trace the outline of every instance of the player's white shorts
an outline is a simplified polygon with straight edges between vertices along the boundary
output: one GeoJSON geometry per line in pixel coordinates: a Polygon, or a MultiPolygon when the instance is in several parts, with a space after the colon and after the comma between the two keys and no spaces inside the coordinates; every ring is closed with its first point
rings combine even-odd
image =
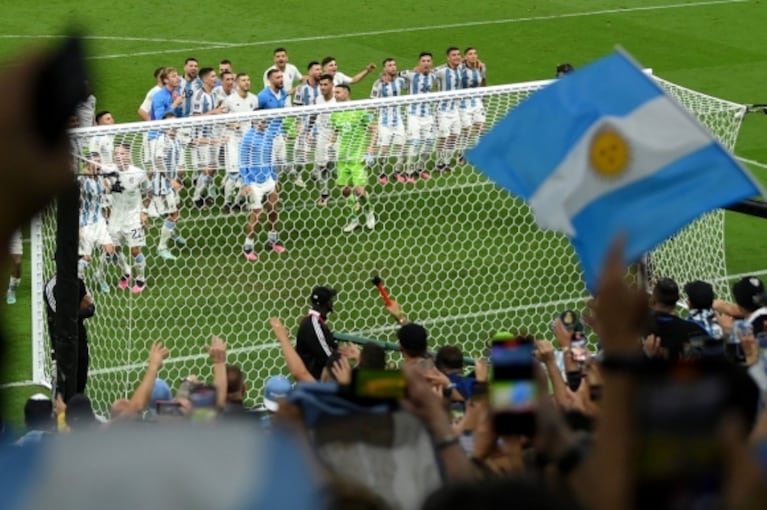
{"type": "Polygon", "coordinates": [[[468,128],[475,124],[484,124],[486,120],[486,113],[483,104],[479,104],[475,106],[469,106],[460,110],[461,122],[462,128],[468,128]]]}
{"type": "Polygon", "coordinates": [[[272,164],[277,165],[284,164],[287,160],[287,144],[285,136],[283,134],[279,134],[274,137],[273,141],[272,152],[272,164]]]}
{"type": "Polygon", "coordinates": [[[127,246],[131,248],[136,247],[142,247],[146,245],[145,233],[139,218],[134,221],[126,222],[115,221],[114,219],[110,222],[108,231],[114,245],[119,246],[127,246]]]}
{"type": "Polygon", "coordinates": [[[394,126],[389,126],[379,125],[378,130],[378,146],[388,147],[393,145],[398,146],[404,145],[406,136],[404,124],[401,122],[394,126]]]}
{"type": "Polygon", "coordinates": [[[315,164],[318,166],[326,166],[330,160],[335,158],[337,152],[336,149],[336,145],[330,143],[332,136],[332,131],[326,128],[320,128],[317,132],[315,154],[315,164]]]}
{"type": "Polygon", "coordinates": [[[78,253],[79,256],[91,256],[96,248],[112,244],[112,239],[109,233],[105,218],[99,218],[97,222],[84,226],[80,227],[78,253]]]}
{"type": "Polygon", "coordinates": [[[223,149],[224,159],[224,167],[228,173],[235,173],[239,174],[239,156],[240,146],[242,139],[239,135],[234,134],[230,134],[227,141],[224,145],[223,149]]]}
{"type": "Polygon", "coordinates": [[[434,135],[434,117],[430,115],[428,116],[409,116],[407,123],[407,136],[409,140],[415,140],[428,141],[433,139],[434,135]]]}
{"type": "Polygon", "coordinates": [[[142,136],[142,161],[146,167],[150,166],[152,162],[154,153],[154,146],[153,142],[157,139],[149,141],[148,136],[148,132],[144,132],[142,136]]]}
{"type": "Polygon", "coordinates": [[[176,192],[172,192],[164,195],[157,195],[153,196],[147,211],[148,216],[153,217],[162,217],[178,211],[178,205],[179,201],[176,192]]]}
{"type": "Polygon", "coordinates": [[[249,185],[250,191],[247,196],[248,206],[249,210],[255,210],[262,209],[268,195],[275,191],[276,187],[276,183],[272,178],[263,183],[253,183],[249,185]]]}
{"type": "Polygon", "coordinates": [[[16,230],[13,234],[10,241],[9,250],[9,254],[14,255],[23,255],[23,248],[21,232],[20,230],[16,230]]]}
{"type": "Polygon", "coordinates": [[[459,135],[461,128],[461,120],[458,110],[452,110],[450,111],[441,111],[437,113],[438,135],[441,138],[445,138],[452,135],[459,135]]]}
{"type": "Polygon", "coordinates": [[[220,148],[220,144],[207,144],[195,147],[191,154],[192,158],[192,165],[194,169],[201,170],[208,168],[218,168],[218,155],[220,148]]]}

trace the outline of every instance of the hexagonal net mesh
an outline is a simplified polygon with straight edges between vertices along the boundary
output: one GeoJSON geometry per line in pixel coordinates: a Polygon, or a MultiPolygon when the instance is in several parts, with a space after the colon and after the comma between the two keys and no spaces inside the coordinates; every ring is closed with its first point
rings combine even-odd
{"type": "MultiPolygon", "coordinates": [[[[115,398],[129,395],[139,383],[151,341],[162,340],[172,350],[161,376],[175,386],[185,375],[211,376],[205,347],[212,333],[225,337],[229,347],[229,360],[245,370],[249,399],[260,400],[263,380],[286,369],[268,324],[269,316],[279,315],[294,332],[307,307],[311,287],[326,284],[340,291],[330,321],[333,330],[393,341],[395,329],[369,279],[377,273],[411,318],[428,326],[433,344],[459,344],[467,356],[481,353],[492,331],[502,328],[544,335],[554,315],[566,308],[581,308],[586,294],[576,259],[565,237],[537,229],[525,204],[496,187],[471,167],[456,163],[461,151],[475,143],[483,116],[485,131],[531,93],[548,83],[543,81],[449,92],[207,117],[82,129],[73,132],[83,150],[77,154],[83,174],[95,167],[100,177],[80,176],[85,191],[88,183],[120,180],[124,189],[135,185],[114,164],[138,166],[131,175],[149,174],[149,184],[138,183],[150,216],[145,228],[145,290],[137,294],[117,286],[125,268],[101,255],[100,241],[90,234],[92,262],[83,272],[97,304],[97,315],[88,321],[91,363],[87,392],[102,413],[115,398]],[[252,147],[267,147],[280,178],[278,234],[285,251],[279,254],[266,246],[269,230],[264,212],[252,242],[257,262],[243,256],[248,208],[223,209],[226,201],[236,206],[242,196],[229,171],[237,171],[242,138],[252,128],[265,137],[252,147]],[[180,211],[172,235],[162,232],[167,225],[152,194],[168,199],[151,184],[161,177],[174,177],[184,185],[175,195],[180,211]],[[359,213],[341,194],[334,177],[353,173],[359,185],[366,169],[367,200],[359,213]],[[456,137],[440,139],[441,108],[454,103],[460,128],[456,137]],[[431,179],[414,173],[415,182],[397,182],[394,172],[430,171],[431,179]],[[385,129],[384,115],[400,114],[405,130],[385,129]],[[325,182],[330,192],[326,207],[317,206],[325,182]],[[166,260],[157,254],[162,242],[176,260],[166,260]],[[343,230],[359,214],[361,226],[349,232],[343,230]],[[368,229],[366,212],[375,215],[375,228],[368,229]],[[438,172],[442,160],[451,164],[452,171],[438,172]],[[94,166],[92,152],[99,152],[102,166],[94,166]],[[382,154],[381,143],[390,137],[388,154],[382,154]],[[386,174],[390,182],[381,185],[377,175],[386,174]]],[[[657,250],[651,260],[655,272],[682,280],[693,278],[715,279],[725,274],[722,212],[706,216],[657,250]]],[[[48,381],[50,366],[42,296],[43,281],[54,273],[55,215],[51,208],[33,226],[35,380],[48,381]]],[[[659,80],[660,84],[705,123],[727,147],[733,148],[744,108],[659,80]]],[[[130,220],[107,219],[129,230],[121,251],[136,283],[136,265],[128,249],[137,217],[130,220]]],[[[263,158],[265,150],[257,148],[249,157],[263,158]]],[[[83,192],[82,203],[93,198],[93,190],[83,192]]]]}

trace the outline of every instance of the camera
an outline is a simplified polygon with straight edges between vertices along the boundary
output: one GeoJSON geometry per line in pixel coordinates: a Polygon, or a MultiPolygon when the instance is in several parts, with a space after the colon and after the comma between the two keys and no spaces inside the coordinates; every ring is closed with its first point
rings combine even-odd
{"type": "Polygon", "coordinates": [[[586,362],[588,358],[588,353],[587,340],[584,327],[579,318],[578,313],[572,310],[564,310],[551,324],[551,330],[555,331],[557,320],[561,321],[566,330],[571,333],[571,340],[570,351],[573,361],[580,363],[586,362]]]}

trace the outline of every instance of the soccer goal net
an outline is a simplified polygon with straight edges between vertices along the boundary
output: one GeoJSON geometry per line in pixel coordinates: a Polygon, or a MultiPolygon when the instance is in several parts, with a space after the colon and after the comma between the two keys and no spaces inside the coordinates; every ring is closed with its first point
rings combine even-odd
{"type": "MultiPolygon", "coordinates": [[[[144,252],[146,288],[140,293],[131,292],[139,276],[128,246],[140,237],[123,239],[122,253],[133,274],[126,289],[119,286],[124,267],[102,257],[98,239],[93,239],[92,259],[84,274],[97,305],[96,316],[88,320],[91,360],[88,393],[102,413],[114,399],[129,394],[138,385],[151,341],[162,340],[172,351],[161,375],[173,385],[188,375],[210,376],[206,348],[211,334],[222,335],[229,345],[229,360],[245,370],[249,399],[260,402],[263,380],[286,369],[269,327],[269,316],[279,315],[293,332],[306,311],[311,288],[323,284],[339,291],[330,321],[333,331],[392,341],[396,329],[369,280],[378,274],[410,318],[427,326],[432,345],[457,344],[468,355],[481,355],[492,332],[502,328],[546,336],[551,320],[564,309],[582,309],[586,294],[577,261],[565,237],[536,228],[528,207],[488,181],[482,174],[458,161],[461,152],[521,101],[549,82],[540,81],[457,91],[322,105],[75,130],[73,135],[83,149],[77,154],[83,174],[98,151],[103,174],[120,174],[113,163],[131,164],[157,176],[175,177],[183,186],[173,196],[148,202],[144,252]],[[243,256],[249,208],[233,175],[243,138],[257,140],[255,158],[272,158],[279,173],[279,223],[272,230],[265,211],[252,238],[256,262],[243,256]],[[367,200],[352,202],[341,196],[335,176],[366,184],[367,200]],[[168,233],[167,214],[176,201],[180,212],[173,231],[168,233]],[[274,229],[286,251],[279,253],[266,244],[274,229]],[[317,205],[326,182],[330,193],[326,206],[317,205]],[[360,227],[344,231],[359,214],[360,227]],[[385,174],[390,182],[381,185],[378,174],[385,174]],[[446,163],[452,171],[439,171],[439,163],[446,163]],[[158,254],[165,248],[175,260],[158,254]],[[116,153],[120,143],[129,155],[116,153]]],[[[683,281],[697,278],[721,283],[725,272],[723,212],[711,213],[663,245],[652,256],[653,273],[683,281]]],[[[51,208],[33,224],[34,379],[40,383],[49,380],[49,341],[41,292],[44,280],[54,273],[55,213],[51,208]]],[[[733,148],[745,108],[656,78],[660,85],[703,121],[727,148],[733,148]]],[[[722,283],[716,291],[728,295],[722,283]]],[[[254,184],[250,197],[260,194],[254,184]]]]}

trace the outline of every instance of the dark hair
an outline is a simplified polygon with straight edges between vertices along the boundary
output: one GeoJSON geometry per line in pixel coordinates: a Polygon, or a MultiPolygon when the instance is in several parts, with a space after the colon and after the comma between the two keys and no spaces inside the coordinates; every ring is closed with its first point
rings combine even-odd
{"type": "Polygon", "coordinates": [[[242,371],[239,366],[230,364],[226,364],[227,388],[227,393],[229,394],[238,392],[242,390],[244,382],[244,377],[242,371]]]}
{"type": "Polygon", "coordinates": [[[27,429],[33,430],[53,431],[56,422],[53,416],[53,405],[51,399],[35,399],[29,398],[24,407],[24,422],[27,429]]]}
{"type": "Polygon", "coordinates": [[[458,370],[463,369],[463,356],[461,351],[458,347],[452,346],[442,346],[437,352],[435,358],[435,364],[438,369],[443,370],[458,370]]]}
{"type": "Polygon", "coordinates": [[[242,77],[244,76],[248,76],[249,77],[248,73],[238,73],[235,79],[238,80],[242,77]]]}
{"type": "Polygon", "coordinates": [[[432,53],[427,51],[422,51],[419,55],[419,60],[425,56],[433,57],[432,53]]]}
{"type": "Polygon", "coordinates": [[[656,284],[653,291],[653,295],[656,301],[660,304],[667,307],[675,307],[680,296],[678,284],[672,278],[661,278],[656,284]]]}
{"type": "Polygon", "coordinates": [[[326,80],[331,82],[332,84],[333,82],[333,76],[332,76],[328,74],[322,74],[319,80],[321,81],[326,80]]]}
{"type": "Polygon", "coordinates": [[[476,51],[476,48],[472,47],[467,47],[464,51],[464,55],[468,53],[469,51],[474,50],[476,51]]]}
{"type": "Polygon", "coordinates": [[[216,73],[214,69],[210,67],[205,67],[200,70],[198,74],[202,79],[212,73],[216,73]]]}
{"type": "Polygon", "coordinates": [[[314,61],[309,62],[307,66],[307,70],[310,70],[313,66],[317,65],[318,66],[321,64],[317,61],[313,60],[314,61]]]}
{"type": "Polygon", "coordinates": [[[95,117],[96,123],[98,124],[100,120],[103,116],[111,113],[111,112],[107,110],[103,110],[99,112],[98,112],[95,117]]]}
{"type": "Polygon", "coordinates": [[[328,373],[332,380],[336,380],[335,376],[332,370],[333,365],[343,357],[338,351],[334,351],[327,359],[324,368],[327,369],[328,373]]]}
{"type": "Polygon", "coordinates": [[[164,65],[155,69],[153,75],[155,79],[158,79],[162,73],[165,69],[164,65]]]}
{"type": "Polygon", "coordinates": [[[185,61],[184,63],[185,65],[189,63],[191,61],[198,63],[198,60],[196,58],[192,57],[188,57],[185,61]]]}
{"type": "Polygon", "coordinates": [[[273,54],[274,55],[276,55],[278,53],[283,52],[287,53],[287,50],[283,47],[278,47],[274,49],[273,54]]]}
{"type": "Polygon", "coordinates": [[[162,119],[175,118],[176,116],[174,112],[170,111],[168,111],[163,115],[162,119]]]}
{"type": "Polygon", "coordinates": [[[226,70],[225,69],[222,73],[221,71],[220,77],[222,78],[227,75],[233,75],[234,77],[234,73],[230,71],[226,70]]]}
{"type": "Polygon", "coordinates": [[[336,60],[335,57],[330,56],[326,56],[328,57],[323,58],[321,62],[321,65],[324,69],[324,66],[331,62],[336,60]]]}
{"type": "Polygon", "coordinates": [[[339,88],[345,89],[348,93],[351,93],[351,88],[346,84],[339,84],[334,87],[339,88]]]}
{"type": "Polygon", "coordinates": [[[118,147],[128,150],[129,152],[131,149],[132,148],[130,143],[123,141],[115,145],[118,147]]]}
{"type": "Polygon", "coordinates": [[[449,47],[448,47],[446,51],[446,55],[448,55],[452,52],[454,51],[458,51],[460,54],[460,48],[453,46],[449,47]]]}
{"type": "Polygon", "coordinates": [[[572,73],[575,69],[572,65],[568,63],[563,63],[565,64],[561,64],[556,67],[556,77],[558,77],[563,76],[563,75],[572,73]]]}
{"type": "Polygon", "coordinates": [[[399,342],[401,351],[405,354],[411,357],[423,357],[427,355],[428,343],[428,336],[425,328],[419,324],[415,323],[407,323],[398,330],[397,335],[399,342]]]}
{"type": "Polygon", "coordinates": [[[366,343],[361,349],[359,362],[357,368],[364,369],[384,370],[386,367],[386,353],[383,347],[373,343],[366,343]]]}
{"type": "Polygon", "coordinates": [[[382,63],[382,66],[384,66],[388,63],[394,61],[396,61],[396,59],[392,57],[388,57],[384,59],[382,63]]]}
{"type": "Polygon", "coordinates": [[[230,60],[226,59],[222,59],[219,63],[219,65],[232,65],[232,63],[230,60]]]}
{"type": "Polygon", "coordinates": [[[267,73],[267,79],[270,79],[272,75],[278,72],[282,72],[278,69],[274,68],[275,69],[270,69],[267,73]]]}

